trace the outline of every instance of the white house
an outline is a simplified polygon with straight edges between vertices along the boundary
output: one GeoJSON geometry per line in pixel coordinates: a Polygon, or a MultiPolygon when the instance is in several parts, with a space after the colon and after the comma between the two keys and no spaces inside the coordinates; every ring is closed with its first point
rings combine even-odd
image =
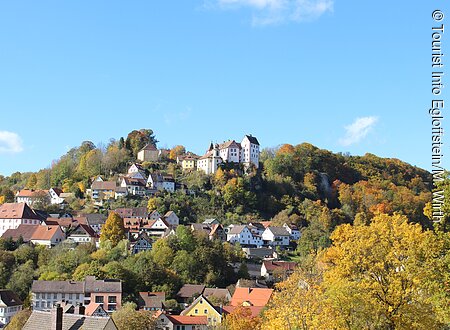
{"type": "Polygon", "coordinates": [[[120,186],[126,188],[128,193],[128,194],[133,195],[141,196],[145,195],[146,191],[146,181],[143,179],[138,179],[127,177],[123,177],[120,186]]]}
{"type": "Polygon", "coordinates": [[[62,198],[63,191],[61,189],[57,188],[50,188],[48,192],[50,196],[50,200],[51,204],[60,204],[64,202],[64,198],[62,198]]]}
{"type": "Polygon", "coordinates": [[[272,281],[276,280],[277,281],[284,280],[293,273],[297,265],[295,262],[265,260],[262,264],[261,269],[261,277],[263,277],[267,280],[272,281]]]}
{"type": "Polygon", "coordinates": [[[148,177],[147,181],[147,185],[150,189],[159,190],[163,189],[163,178],[162,174],[158,173],[151,173],[148,177]]]}
{"type": "Polygon", "coordinates": [[[263,242],[265,245],[274,246],[288,246],[290,242],[290,235],[288,231],[283,227],[267,227],[265,231],[263,232],[262,237],[263,242]]]}
{"type": "Polygon", "coordinates": [[[8,229],[14,229],[18,228],[20,224],[29,225],[40,225],[41,221],[37,214],[25,203],[5,203],[0,206],[0,237],[8,229]]]}
{"type": "Polygon", "coordinates": [[[60,226],[58,225],[47,225],[43,226],[37,226],[33,233],[31,237],[31,242],[35,244],[43,245],[49,247],[55,246],[60,243],[65,239],[65,235],[60,226]]]}
{"type": "Polygon", "coordinates": [[[160,236],[162,237],[169,228],[170,226],[162,219],[160,218],[156,220],[149,220],[147,224],[142,227],[143,230],[150,235],[160,236]]]}
{"type": "Polygon", "coordinates": [[[0,328],[2,328],[9,323],[12,317],[18,312],[22,310],[23,303],[19,297],[13,291],[9,290],[0,290],[0,328]]]}
{"type": "Polygon", "coordinates": [[[300,231],[297,226],[285,223],[284,222],[283,226],[288,232],[290,234],[291,240],[297,240],[299,239],[301,235],[300,231]]]}
{"type": "Polygon", "coordinates": [[[172,330],[204,330],[208,329],[208,323],[207,316],[194,316],[172,315],[163,313],[160,311],[155,315],[157,324],[157,329],[172,330]]]}
{"type": "Polygon", "coordinates": [[[213,174],[217,171],[218,167],[223,161],[219,154],[219,148],[218,144],[214,145],[211,143],[210,147],[204,156],[200,157],[197,162],[197,169],[200,170],[204,171],[207,175],[212,174],[213,174]]]}
{"type": "Polygon", "coordinates": [[[234,225],[227,233],[227,241],[231,243],[239,243],[242,245],[247,245],[262,246],[262,240],[260,236],[256,235],[254,235],[246,225],[234,225]]]}
{"type": "Polygon", "coordinates": [[[163,176],[163,190],[170,192],[174,192],[175,190],[175,181],[171,175],[167,175],[163,176]]]}
{"type": "Polygon", "coordinates": [[[179,225],[179,219],[177,215],[173,211],[169,211],[164,215],[164,219],[168,225],[169,224],[171,226],[175,226],[179,225]]]}
{"type": "Polygon", "coordinates": [[[256,137],[254,137],[251,135],[245,135],[241,143],[241,162],[248,166],[253,163],[257,169],[259,166],[260,146],[258,141],[256,137]]]}
{"type": "Polygon", "coordinates": [[[67,238],[77,243],[95,243],[97,240],[98,236],[95,232],[93,228],[92,228],[88,225],[83,224],[79,224],[69,235],[67,238]]]}
{"type": "Polygon", "coordinates": [[[222,159],[224,162],[228,162],[239,163],[241,159],[241,145],[233,140],[229,140],[229,141],[223,143],[219,145],[219,154],[222,159]]]}
{"type": "Polygon", "coordinates": [[[133,163],[129,168],[128,170],[127,177],[132,178],[138,179],[147,180],[147,175],[146,177],[145,171],[139,164],[133,163]]]}

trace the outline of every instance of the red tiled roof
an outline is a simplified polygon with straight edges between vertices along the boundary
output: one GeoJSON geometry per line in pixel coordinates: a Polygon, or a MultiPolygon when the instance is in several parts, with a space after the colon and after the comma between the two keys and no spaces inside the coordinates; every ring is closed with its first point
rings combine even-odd
{"type": "Polygon", "coordinates": [[[36,190],[22,189],[24,190],[20,190],[16,195],[18,197],[37,197],[44,194],[48,194],[49,191],[47,190],[36,190]]]}
{"type": "Polygon", "coordinates": [[[271,271],[276,269],[293,270],[296,268],[297,264],[298,263],[293,262],[279,261],[264,261],[263,264],[265,266],[266,270],[271,271]]]}
{"type": "Polygon", "coordinates": [[[25,242],[29,242],[36,228],[40,226],[41,225],[35,225],[21,224],[15,229],[9,229],[4,232],[2,236],[2,238],[7,238],[11,237],[13,241],[17,241],[21,236],[24,241],[25,242]]]}
{"type": "Polygon", "coordinates": [[[113,181],[94,181],[91,186],[91,189],[94,190],[112,190],[114,191],[116,187],[116,183],[113,181]]]}
{"type": "Polygon", "coordinates": [[[172,315],[167,315],[166,313],[166,317],[175,325],[207,325],[208,321],[206,316],[192,316],[172,315]]]}
{"type": "Polygon", "coordinates": [[[237,287],[232,297],[230,305],[233,306],[237,306],[242,305],[243,302],[249,302],[253,306],[265,306],[269,300],[271,296],[273,291],[272,289],[258,288],[245,288],[237,287]]]}
{"type": "MultiPolygon", "coordinates": [[[[260,313],[264,307],[262,306],[246,306],[243,308],[248,308],[251,312],[251,317],[254,317],[259,316],[260,313]]],[[[223,306],[222,308],[225,312],[229,314],[233,312],[239,306],[223,306]]]]}
{"type": "Polygon", "coordinates": [[[32,240],[50,240],[57,232],[61,230],[59,226],[37,226],[31,237],[32,240]]]}
{"type": "Polygon", "coordinates": [[[0,219],[33,219],[40,220],[40,219],[32,209],[25,203],[4,203],[4,204],[0,206],[0,219]]]}

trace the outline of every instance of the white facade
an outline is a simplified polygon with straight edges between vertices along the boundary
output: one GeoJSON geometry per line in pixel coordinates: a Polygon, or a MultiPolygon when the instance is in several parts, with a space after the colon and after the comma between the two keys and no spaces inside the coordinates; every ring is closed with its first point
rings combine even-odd
{"type": "Polygon", "coordinates": [[[287,231],[289,233],[292,240],[298,240],[300,238],[301,234],[299,230],[295,226],[291,226],[285,223],[283,226],[287,231]]]}
{"type": "Polygon", "coordinates": [[[200,170],[204,171],[207,175],[212,174],[213,174],[217,171],[218,167],[223,161],[219,153],[218,145],[215,145],[215,146],[209,149],[208,151],[205,155],[198,159],[197,164],[197,169],[200,170]]]}
{"type": "Polygon", "coordinates": [[[241,160],[241,146],[233,140],[224,143],[219,146],[219,154],[222,159],[224,162],[228,162],[239,163],[241,160]]]}
{"type": "Polygon", "coordinates": [[[163,183],[163,189],[169,192],[174,192],[175,190],[175,182],[172,180],[164,180],[163,183]]]}
{"type": "Polygon", "coordinates": [[[263,239],[264,244],[272,246],[288,246],[290,242],[290,236],[288,232],[282,227],[269,227],[263,232],[262,237],[262,241],[263,239]],[[282,228],[285,233],[281,234],[277,233],[277,232],[279,228],[282,228]]]}
{"type": "Polygon", "coordinates": [[[64,198],[61,198],[60,195],[61,192],[58,192],[53,189],[55,188],[50,188],[49,192],[50,198],[51,205],[52,204],[60,204],[64,202],[64,198]]]}
{"type": "Polygon", "coordinates": [[[32,293],[32,302],[33,310],[39,310],[39,311],[51,309],[57,302],[65,301],[75,306],[79,304],[87,305],[91,300],[85,300],[91,298],[86,298],[82,290],[78,290],[81,292],[74,293],[76,292],[70,293],[53,292],[41,293],[32,293]]]}
{"type": "Polygon", "coordinates": [[[235,226],[230,230],[228,231],[227,236],[227,241],[233,244],[238,243],[242,245],[249,245],[262,246],[262,240],[260,236],[256,235],[253,234],[247,226],[235,226]]]}
{"type": "Polygon", "coordinates": [[[260,152],[259,143],[256,139],[256,138],[250,135],[245,135],[241,143],[241,162],[247,165],[254,164],[257,169],[259,166],[259,158],[260,152]]]}
{"type": "Polygon", "coordinates": [[[13,293],[12,292],[8,290],[2,290],[0,297],[0,328],[2,328],[7,324],[9,323],[11,319],[17,312],[21,311],[23,306],[21,301],[14,301],[14,297],[18,299],[14,293],[12,298],[8,293],[9,292],[13,293]],[[5,302],[1,297],[1,296],[4,296],[5,302]]]}

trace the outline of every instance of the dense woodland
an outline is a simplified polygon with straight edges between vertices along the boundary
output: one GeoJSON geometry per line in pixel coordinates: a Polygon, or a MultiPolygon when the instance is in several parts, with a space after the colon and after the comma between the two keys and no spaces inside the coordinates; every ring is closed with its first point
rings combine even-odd
{"type": "MultiPolygon", "coordinates": [[[[243,329],[247,327],[267,329],[443,329],[450,323],[450,268],[448,224],[449,206],[444,206],[447,217],[442,223],[434,224],[431,220],[432,176],[429,172],[395,159],[381,158],[371,154],[359,156],[329,152],[307,143],[262,149],[259,168],[247,170],[227,163],[211,177],[197,171],[182,172],[175,158],[186,151],[184,146],[176,146],[159,162],[141,164],[148,172],[159,171],[172,174],[177,182],[185,185],[187,190],[144,198],[129,197],[107,203],[101,208],[95,206],[85,192],[96,174],[114,180],[136,160],[137,152],[148,143],[158,143],[151,129],[130,132],[127,137],[111,141],[105,146],[96,146],[90,142],[84,142],[54,162],[51,167],[32,173],[14,173],[8,177],[0,176],[0,203],[13,201],[15,192],[23,188],[44,189],[58,187],[75,194],[66,211],[108,213],[109,208],[143,206],[163,212],[172,210],[179,216],[181,223],[200,222],[207,218],[217,218],[224,224],[271,220],[276,224],[292,223],[301,228],[302,235],[295,250],[284,256],[299,262],[299,271],[278,286],[272,303],[260,317],[253,319],[240,317],[248,311],[240,310],[228,318],[225,329],[243,329]]],[[[104,240],[100,248],[88,245],[61,244],[52,250],[0,240],[0,286],[14,289],[26,300],[33,279],[82,279],[86,275],[123,279],[125,301],[136,301],[136,293],[140,291],[165,291],[171,299],[183,283],[205,283],[212,286],[225,287],[248,275],[244,262],[239,270],[233,269],[230,264],[240,264],[244,259],[238,246],[212,241],[201,235],[195,235],[181,225],[176,236],[158,240],[151,251],[131,256],[127,248],[127,242],[120,237],[104,240]]],[[[450,182],[447,178],[439,185],[450,199],[450,182]]],[[[42,205],[43,209],[52,210],[50,205],[42,205]]]]}

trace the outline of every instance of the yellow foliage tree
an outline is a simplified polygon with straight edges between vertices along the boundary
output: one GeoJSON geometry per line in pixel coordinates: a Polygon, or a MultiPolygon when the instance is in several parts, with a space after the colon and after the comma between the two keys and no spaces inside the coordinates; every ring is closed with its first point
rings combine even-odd
{"type": "Polygon", "coordinates": [[[104,226],[102,227],[101,232],[100,240],[103,241],[109,240],[114,248],[121,240],[125,238],[125,230],[123,220],[116,212],[110,212],[110,213],[106,221],[104,226]]]}
{"type": "Polygon", "coordinates": [[[316,267],[321,271],[307,273],[303,270],[298,270],[288,279],[280,284],[264,314],[262,329],[365,329],[369,330],[382,329],[392,330],[427,329],[446,329],[446,325],[450,324],[450,253],[450,233],[424,231],[420,225],[408,223],[405,216],[380,214],[374,217],[369,225],[339,225],[331,236],[334,244],[318,256],[316,267]]]}
{"type": "Polygon", "coordinates": [[[228,314],[225,318],[223,326],[227,330],[237,330],[248,329],[257,330],[261,329],[261,318],[258,316],[252,316],[252,313],[249,307],[242,306],[238,306],[232,313],[228,314]]]}
{"type": "Polygon", "coordinates": [[[421,226],[408,223],[406,217],[398,215],[389,216],[384,214],[374,217],[370,226],[357,226],[343,225],[338,227],[331,236],[334,245],[324,252],[322,260],[328,267],[324,274],[323,289],[326,293],[326,305],[334,316],[333,322],[338,329],[441,329],[443,325],[430,298],[441,279],[444,268],[435,261],[442,259],[444,252],[444,246],[433,232],[422,230],[421,226]]]}
{"type": "Polygon", "coordinates": [[[1,195],[3,196],[0,196],[0,205],[4,204],[5,202],[5,196],[1,195]]]}

